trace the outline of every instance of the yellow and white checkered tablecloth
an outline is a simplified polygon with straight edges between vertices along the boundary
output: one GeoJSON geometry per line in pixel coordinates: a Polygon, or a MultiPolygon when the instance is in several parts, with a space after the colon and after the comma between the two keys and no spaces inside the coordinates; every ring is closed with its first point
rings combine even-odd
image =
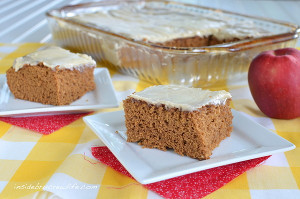
{"type": "MultiPolygon", "coordinates": [[[[112,169],[98,162],[91,154],[90,146],[99,146],[104,145],[93,132],[84,124],[84,120],[80,119],[51,134],[46,136],[5,123],[0,121],[0,198],[104,198],[133,199],[160,198],[159,196],[140,185],[133,180],[120,174],[112,169]]],[[[245,199],[250,198],[256,199],[265,198],[300,198],[300,118],[289,120],[270,119],[260,112],[253,100],[246,82],[242,85],[234,86],[226,86],[233,96],[233,108],[240,111],[244,112],[246,116],[262,125],[295,144],[297,148],[291,151],[274,155],[262,165],[243,174],[220,189],[209,195],[205,198],[241,198],[245,199]]],[[[12,64],[15,58],[30,53],[45,44],[37,43],[25,43],[23,44],[0,44],[0,73],[3,74],[12,64]]],[[[131,77],[110,71],[115,89],[120,102],[129,94],[135,90],[140,90],[151,85],[131,77]]],[[[99,112],[120,110],[121,108],[100,110],[99,112]]]]}

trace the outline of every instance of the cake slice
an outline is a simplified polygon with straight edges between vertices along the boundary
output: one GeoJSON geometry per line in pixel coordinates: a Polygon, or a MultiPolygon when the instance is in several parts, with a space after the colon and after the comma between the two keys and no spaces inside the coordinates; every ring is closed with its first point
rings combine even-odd
{"type": "Polygon", "coordinates": [[[95,89],[95,85],[93,72],[96,65],[96,63],[89,55],[72,53],[70,51],[57,47],[48,47],[46,48],[16,59],[12,67],[6,73],[8,86],[16,98],[45,104],[58,105],[66,105],[78,99],[86,93],[95,89]]]}
{"type": "Polygon", "coordinates": [[[210,158],[212,152],[220,143],[224,139],[229,136],[232,130],[232,121],[233,117],[230,109],[231,94],[225,91],[215,91],[203,90],[200,88],[190,88],[183,86],[167,85],[151,86],[140,92],[133,93],[124,100],[125,121],[127,130],[127,142],[137,142],[141,145],[148,148],[156,148],[162,150],[172,149],[177,153],[201,160],[210,158]]]}

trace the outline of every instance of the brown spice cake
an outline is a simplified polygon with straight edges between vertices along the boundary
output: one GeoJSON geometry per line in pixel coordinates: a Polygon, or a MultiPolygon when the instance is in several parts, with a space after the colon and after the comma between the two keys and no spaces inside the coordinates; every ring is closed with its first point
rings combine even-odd
{"type": "MultiPolygon", "coordinates": [[[[203,96],[211,97],[213,100],[208,101],[198,108],[190,110],[183,106],[178,107],[177,104],[172,102],[173,94],[167,90],[175,88],[174,93],[178,95],[192,93],[188,90],[182,94],[181,89],[188,89],[181,86],[154,86],[142,91],[143,93],[135,93],[128,97],[124,102],[125,120],[127,131],[128,142],[137,142],[141,145],[148,148],[156,148],[162,150],[173,149],[176,153],[201,160],[205,159],[209,159],[214,148],[218,146],[222,140],[229,136],[232,130],[232,115],[230,107],[231,95],[225,91],[215,91],[215,93],[211,91],[206,92],[203,96]],[[155,97],[151,99],[151,94],[156,95],[159,88],[162,95],[159,100],[155,97]]],[[[188,99],[195,96],[195,94],[183,96],[188,99]]],[[[183,102],[182,98],[178,101],[183,102]]]]}
{"type": "Polygon", "coordinates": [[[207,36],[201,37],[197,36],[185,38],[179,38],[167,41],[163,43],[154,43],[161,46],[172,47],[199,47],[210,46],[214,45],[227,43],[239,41],[243,39],[250,39],[251,37],[240,38],[232,37],[234,38],[221,39],[223,40],[218,39],[214,36],[212,35],[207,36]]]}
{"type": "Polygon", "coordinates": [[[78,55],[57,47],[52,47],[31,54],[16,60],[14,66],[9,69],[6,74],[7,76],[7,83],[11,91],[16,98],[45,104],[60,105],[66,105],[81,97],[87,92],[95,89],[94,76],[93,74],[95,63],[91,58],[85,55],[78,55]],[[47,58],[43,57],[43,53],[47,55],[47,58]]]}

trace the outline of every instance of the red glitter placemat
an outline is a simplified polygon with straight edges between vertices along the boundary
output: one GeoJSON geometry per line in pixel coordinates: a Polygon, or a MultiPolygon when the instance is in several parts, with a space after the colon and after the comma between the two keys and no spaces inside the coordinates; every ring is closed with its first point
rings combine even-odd
{"type": "Polygon", "coordinates": [[[80,118],[86,115],[91,114],[89,113],[79,113],[75,114],[71,114],[53,115],[42,116],[24,117],[0,117],[0,120],[7,123],[24,128],[46,135],[50,134],[54,132],[80,118]]]}
{"type": "MultiPolygon", "coordinates": [[[[182,199],[187,198],[201,198],[215,191],[243,173],[267,160],[271,156],[268,156],[259,158],[236,163],[218,167],[185,175],[162,181],[145,185],[144,186],[148,189],[155,192],[161,196],[165,198],[171,199],[180,198],[182,199]]],[[[101,162],[111,167],[117,171],[131,178],[133,178],[130,174],[121,164],[117,159],[110,151],[107,147],[91,147],[92,155],[101,162]]]]}

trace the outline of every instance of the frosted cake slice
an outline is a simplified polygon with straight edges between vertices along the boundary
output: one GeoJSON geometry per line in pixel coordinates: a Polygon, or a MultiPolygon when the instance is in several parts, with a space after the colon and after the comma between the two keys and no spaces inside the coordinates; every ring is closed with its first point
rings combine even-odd
{"type": "Polygon", "coordinates": [[[141,145],[148,148],[156,148],[162,150],[173,149],[176,153],[201,160],[210,158],[212,152],[220,143],[224,139],[229,136],[232,130],[232,121],[233,117],[230,109],[231,94],[225,91],[215,91],[203,90],[200,88],[191,88],[183,86],[167,85],[160,85],[146,88],[145,90],[131,94],[124,102],[125,120],[127,131],[128,142],[137,142],[141,145]]]}
{"type": "Polygon", "coordinates": [[[70,51],[57,47],[53,46],[34,52],[23,57],[20,57],[16,59],[13,65],[7,72],[7,83],[11,91],[16,98],[45,104],[58,105],[66,105],[78,99],[86,93],[95,89],[94,77],[93,73],[96,63],[90,56],[83,54],[71,53],[70,51]]]}

